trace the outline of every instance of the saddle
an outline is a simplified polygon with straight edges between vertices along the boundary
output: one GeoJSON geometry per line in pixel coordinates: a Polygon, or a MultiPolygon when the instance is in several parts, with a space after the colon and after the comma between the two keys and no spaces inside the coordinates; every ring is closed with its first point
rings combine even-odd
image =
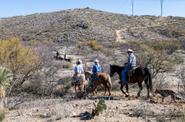
{"type": "Polygon", "coordinates": [[[128,72],[128,81],[132,81],[130,80],[134,81],[134,77],[133,77],[135,73],[135,69],[138,68],[136,66],[134,67],[130,70],[128,72]]]}

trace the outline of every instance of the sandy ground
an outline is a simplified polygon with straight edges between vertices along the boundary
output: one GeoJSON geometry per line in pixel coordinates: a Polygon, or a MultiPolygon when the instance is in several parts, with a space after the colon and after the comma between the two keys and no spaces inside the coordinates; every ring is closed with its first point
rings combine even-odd
{"type": "MultiPolygon", "coordinates": [[[[138,99],[137,99],[133,96],[129,98],[130,99],[124,97],[120,92],[113,92],[114,98],[120,98],[116,100],[105,100],[105,101],[107,108],[103,113],[98,116],[95,116],[94,119],[88,120],[80,120],[80,116],[79,115],[85,112],[89,112],[91,113],[94,107],[93,103],[97,104],[98,103],[98,99],[82,99],[74,98],[66,99],[68,98],[46,99],[37,99],[29,101],[24,102],[18,105],[13,109],[9,110],[6,111],[6,116],[3,122],[56,122],[54,121],[63,122],[78,122],[82,121],[93,122],[144,122],[155,122],[159,120],[153,115],[164,115],[170,112],[175,114],[184,109],[185,109],[184,103],[179,103],[179,101],[176,103],[170,103],[170,98],[166,98],[164,103],[160,103],[160,99],[154,100],[158,103],[154,103],[150,101],[152,100],[147,99],[144,96],[138,99]]],[[[104,95],[100,94],[99,94],[98,98],[104,95]]],[[[171,119],[175,121],[177,120],[171,119]]]]}

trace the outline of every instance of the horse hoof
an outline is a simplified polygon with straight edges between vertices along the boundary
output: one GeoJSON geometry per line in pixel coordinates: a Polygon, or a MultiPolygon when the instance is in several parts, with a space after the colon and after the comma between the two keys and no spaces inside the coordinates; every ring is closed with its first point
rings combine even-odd
{"type": "Polygon", "coordinates": [[[125,93],[125,97],[129,97],[129,94],[127,93],[125,93]]]}

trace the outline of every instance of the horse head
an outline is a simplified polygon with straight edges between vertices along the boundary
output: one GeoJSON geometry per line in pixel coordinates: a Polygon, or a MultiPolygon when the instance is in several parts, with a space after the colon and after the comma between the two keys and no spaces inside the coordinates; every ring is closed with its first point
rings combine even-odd
{"type": "Polygon", "coordinates": [[[115,72],[113,67],[114,66],[110,64],[110,73],[109,73],[111,77],[113,76],[115,72]]]}
{"type": "Polygon", "coordinates": [[[116,65],[114,65],[110,64],[110,75],[111,77],[116,73],[120,74],[124,67],[116,65]]]}
{"type": "Polygon", "coordinates": [[[85,76],[86,79],[91,79],[93,74],[92,73],[91,71],[86,71],[84,72],[85,76]]]}

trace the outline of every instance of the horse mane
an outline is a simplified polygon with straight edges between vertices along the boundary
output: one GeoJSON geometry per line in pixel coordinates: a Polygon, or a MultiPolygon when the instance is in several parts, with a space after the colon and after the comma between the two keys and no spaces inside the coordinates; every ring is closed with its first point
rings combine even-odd
{"type": "Polygon", "coordinates": [[[119,68],[124,68],[124,66],[122,66],[114,64],[110,64],[111,66],[119,68]]]}
{"type": "Polygon", "coordinates": [[[124,68],[124,66],[121,66],[113,64],[114,65],[110,64],[111,67],[117,69],[121,70],[121,72],[124,68]]]}

